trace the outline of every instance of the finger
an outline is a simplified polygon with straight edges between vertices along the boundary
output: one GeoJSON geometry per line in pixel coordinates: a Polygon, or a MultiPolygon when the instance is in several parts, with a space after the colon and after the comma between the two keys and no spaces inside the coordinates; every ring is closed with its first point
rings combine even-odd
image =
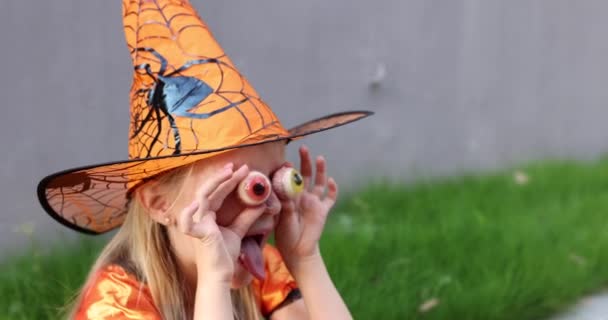
{"type": "Polygon", "coordinates": [[[320,220],[324,222],[329,210],[329,207],[325,207],[324,201],[320,201],[318,197],[311,193],[303,193],[301,196],[300,208],[301,216],[304,225],[308,224],[311,225],[317,224],[320,220]]]}
{"type": "Polygon", "coordinates": [[[304,184],[304,190],[308,190],[310,183],[312,175],[312,168],[310,156],[308,148],[306,146],[302,146],[299,150],[300,156],[300,172],[303,178],[304,184]]]}
{"type": "Polygon", "coordinates": [[[249,169],[247,165],[243,165],[237,170],[233,173],[231,178],[225,181],[215,189],[208,199],[209,205],[210,210],[217,211],[221,206],[225,199],[238,185],[249,173],[249,169]]]}
{"type": "Polygon", "coordinates": [[[192,215],[191,219],[193,223],[199,223],[203,217],[204,215],[204,210],[198,210],[192,215]]]}
{"type": "Polygon", "coordinates": [[[232,231],[241,239],[243,238],[253,223],[263,214],[266,209],[266,205],[260,205],[262,206],[248,208],[241,212],[227,229],[232,231]]]}
{"type": "Polygon", "coordinates": [[[327,216],[327,211],[319,207],[318,198],[310,193],[308,194],[302,194],[301,207],[301,234],[300,243],[317,243],[319,240],[325,224],[327,216]]]}
{"type": "Polygon", "coordinates": [[[214,237],[218,235],[212,233],[219,231],[219,228],[216,221],[216,213],[212,211],[207,211],[201,218],[199,222],[192,224],[190,230],[189,235],[196,237],[200,239],[204,239],[210,236],[214,237]]]}
{"type": "Polygon", "coordinates": [[[266,212],[270,215],[274,216],[279,213],[281,212],[282,207],[281,202],[275,192],[271,192],[270,196],[269,197],[266,202],[267,209],[266,212]]]}
{"type": "Polygon", "coordinates": [[[316,168],[315,183],[312,192],[319,197],[323,197],[326,187],[326,164],[325,160],[322,156],[318,156],[316,160],[316,168]]]}
{"type": "Polygon", "coordinates": [[[211,212],[215,212],[213,211],[212,211],[207,208],[208,206],[203,205],[198,208],[198,210],[193,214],[192,219],[195,225],[196,224],[200,222],[204,216],[209,214],[211,212]]]}
{"type": "Polygon", "coordinates": [[[330,177],[328,180],[328,191],[327,195],[323,201],[324,204],[328,207],[332,207],[335,203],[337,199],[339,191],[338,185],[334,179],[330,177]]]}
{"type": "Polygon", "coordinates": [[[290,200],[291,201],[286,201],[282,202],[282,208],[276,228],[278,230],[286,232],[290,232],[299,233],[299,218],[297,213],[295,209],[295,205],[294,201],[290,200]]]}
{"type": "Polygon", "coordinates": [[[177,223],[178,230],[182,233],[189,234],[192,228],[193,220],[193,215],[199,211],[200,203],[198,200],[186,207],[182,210],[178,216],[177,223]]]}
{"type": "Polygon", "coordinates": [[[289,200],[287,201],[283,201],[282,204],[282,209],[281,213],[289,213],[296,212],[295,207],[296,209],[296,206],[293,200],[289,200]]]}
{"type": "Polygon", "coordinates": [[[217,172],[213,174],[203,183],[201,187],[197,192],[198,197],[199,199],[208,197],[211,193],[217,189],[220,185],[232,177],[233,173],[233,165],[234,164],[230,163],[225,165],[222,169],[217,172]]]}

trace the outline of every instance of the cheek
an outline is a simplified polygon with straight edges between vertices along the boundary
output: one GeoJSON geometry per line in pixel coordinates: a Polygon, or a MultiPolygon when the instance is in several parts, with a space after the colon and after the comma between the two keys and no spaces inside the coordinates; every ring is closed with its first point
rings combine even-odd
{"type": "Polygon", "coordinates": [[[217,215],[217,224],[224,227],[230,225],[234,220],[240,212],[242,212],[245,208],[240,202],[235,193],[231,193],[224,201],[222,207],[218,210],[217,215]]]}

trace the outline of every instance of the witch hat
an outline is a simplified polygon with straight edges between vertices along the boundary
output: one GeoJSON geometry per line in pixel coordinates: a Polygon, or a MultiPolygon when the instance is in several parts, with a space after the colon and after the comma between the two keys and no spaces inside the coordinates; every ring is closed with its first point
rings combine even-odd
{"type": "Polygon", "coordinates": [[[121,225],[126,215],[130,191],[139,184],[160,173],[233,149],[276,141],[287,141],[346,124],[371,115],[369,111],[357,111],[334,114],[306,122],[289,130],[284,128],[277,117],[230,60],[187,0],[123,0],[124,31],[134,67],[133,81],[130,93],[130,117],[129,154],[127,160],[98,164],[66,170],[45,177],[38,185],[38,197],[44,209],[59,222],[75,230],[92,234],[104,233],[121,225]]]}

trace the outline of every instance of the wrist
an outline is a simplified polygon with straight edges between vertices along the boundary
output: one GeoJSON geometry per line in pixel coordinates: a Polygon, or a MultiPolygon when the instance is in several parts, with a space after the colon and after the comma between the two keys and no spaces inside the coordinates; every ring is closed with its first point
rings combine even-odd
{"type": "Polygon", "coordinates": [[[313,253],[309,255],[292,257],[285,260],[286,265],[292,274],[296,277],[303,275],[309,272],[316,272],[320,267],[324,268],[324,262],[320,252],[317,247],[317,250],[313,253]]]}
{"type": "Polygon", "coordinates": [[[216,285],[220,286],[222,285],[226,285],[230,286],[232,282],[233,275],[233,271],[231,269],[225,270],[215,270],[204,267],[197,267],[197,279],[198,285],[216,285]]]}
{"type": "Polygon", "coordinates": [[[232,309],[231,296],[230,292],[231,288],[230,284],[217,277],[211,277],[206,274],[203,278],[202,274],[197,281],[194,310],[194,319],[232,319],[232,309]]]}
{"type": "Polygon", "coordinates": [[[197,288],[222,289],[230,289],[232,284],[232,280],[226,280],[225,278],[212,275],[209,276],[199,277],[197,280],[197,285],[196,283],[197,288]]]}

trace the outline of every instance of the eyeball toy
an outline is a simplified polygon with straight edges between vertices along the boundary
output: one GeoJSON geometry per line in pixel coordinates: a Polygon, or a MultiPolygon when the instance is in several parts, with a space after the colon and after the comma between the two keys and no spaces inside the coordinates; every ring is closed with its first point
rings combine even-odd
{"type": "Polygon", "coordinates": [[[263,203],[267,200],[271,193],[271,184],[269,180],[265,175],[261,173],[256,171],[252,171],[239,185],[237,191],[239,197],[244,204],[250,206],[255,206],[259,205],[263,203]]]}
{"type": "Polygon", "coordinates": [[[272,186],[279,198],[284,200],[291,199],[295,198],[299,193],[303,191],[304,185],[303,178],[301,174],[295,169],[291,167],[283,167],[277,171],[274,175],[272,182],[272,186]]]}

